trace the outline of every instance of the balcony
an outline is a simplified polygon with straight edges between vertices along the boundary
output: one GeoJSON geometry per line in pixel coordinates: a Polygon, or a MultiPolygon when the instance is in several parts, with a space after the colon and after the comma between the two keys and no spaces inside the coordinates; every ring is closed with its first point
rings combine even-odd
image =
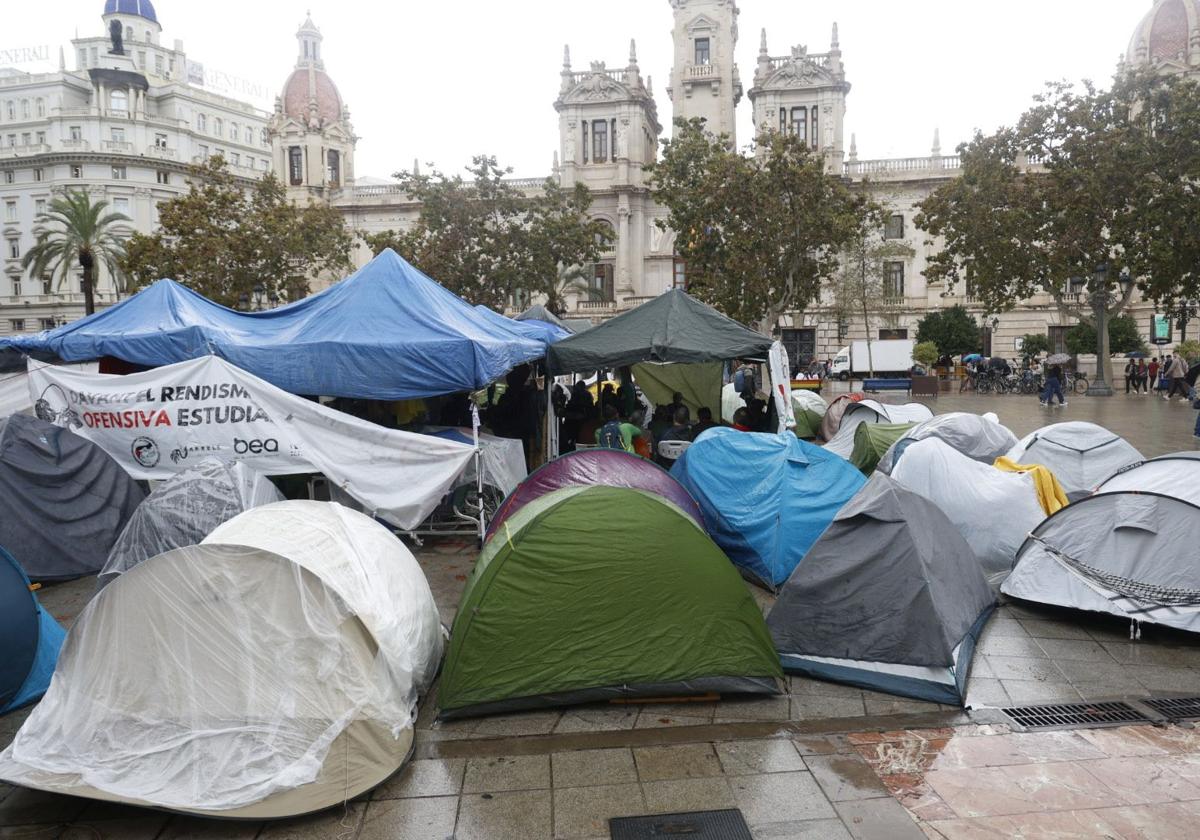
{"type": "Polygon", "coordinates": [[[700,81],[711,80],[719,78],[718,68],[714,65],[710,64],[694,64],[688,63],[684,69],[684,81],[700,81]]]}
{"type": "Polygon", "coordinates": [[[5,147],[4,152],[8,154],[19,155],[31,155],[46,154],[50,152],[51,148],[48,144],[42,143],[33,143],[28,144],[9,146],[5,147]]]}
{"type": "Polygon", "coordinates": [[[178,154],[177,150],[161,146],[152,146],[147,149],[147,155],[154,158],[173,161],[178,159],[178,154]]]}
{"type": "Polygon", "coordinates": [[[106,140],[102,142],[102,147],[104,151],[125,154],[130,154],[133,150],[133,143],[125,141],[106,140]]]}
{"type": "Polygon", "coordinates": [[[617,309],[617,302],[613,300],[582,300],[577,303],[576,309],[581,312],[592,313],[614,311],[617,309]]]}
{"type": "Polygon", "coordinates": [[[90,152],[90,145],[89,141],[81,139],[67,139],[60,142],[63,150],[67,151],[90,152]]]}

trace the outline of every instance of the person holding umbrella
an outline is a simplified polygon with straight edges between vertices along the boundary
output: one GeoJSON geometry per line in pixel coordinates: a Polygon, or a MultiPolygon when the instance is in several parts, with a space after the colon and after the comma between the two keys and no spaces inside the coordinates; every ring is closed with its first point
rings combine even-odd
{"type": "Polygon", "coordinates": [[[1063,375],[1061,365],[1062,361],[1071,358],[1065,354],[1054,354],[1047,359],[1048,370],[1046,382],[1040,401],[1041,406],[1048,406],[1056,395],[1062,408],[1067,405],[1062,388],[1062,379],[1063,375]]]}

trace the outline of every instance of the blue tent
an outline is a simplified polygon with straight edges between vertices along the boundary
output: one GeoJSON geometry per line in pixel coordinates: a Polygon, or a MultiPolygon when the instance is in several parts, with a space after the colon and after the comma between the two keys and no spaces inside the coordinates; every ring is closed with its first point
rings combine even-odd
{"type": "Polygon", "coordinates": [[[38,700],[48,687],[65,635],[64,630],[51,615],[42,609],[30,586],[30,581],[16,561],[0,546],[0,714],[4,714],[38,700]]]}
{"type": "Polygon", "coordinates": [[[678,460],[671,471],[699,503],[711,536],[745,575],[774,591],[785,582],[844,505],[866,483],[862,473],[843,458],[788,434],[778,435],[739,432],[727,427],[706,431],[678,460]]]}
{"type": "Polygon", "coordinates": [[[268,312],[244,313],[225,308],[172,281],[163,279],[114,307],[64,327],[0,343],[28,353],[51,353],[66,361],[83,361],[109,356],[144,366],[160,366],[215,354],[291,393],[355,398],[412,399],[484,388],[518,365],[544,356],[546,344],[484,315],[388,250],[350,277],[320,293],[268,312]]]}

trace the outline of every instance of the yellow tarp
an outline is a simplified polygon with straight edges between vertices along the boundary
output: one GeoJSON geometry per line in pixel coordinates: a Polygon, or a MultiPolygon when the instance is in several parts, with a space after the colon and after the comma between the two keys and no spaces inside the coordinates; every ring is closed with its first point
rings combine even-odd
{"type": "Polygon", "coordinates": [[[1042,465],[1025,465],[1017,463],[1006,457],[1001,457],[995,461],[994,466],[1004,471],[1016,473],[1029,473],[1033,474],[1039,502],[1047,516],[1052,515],[1069,504],[1066,493],[1053,473],[1046,467],[1042,465]]]}

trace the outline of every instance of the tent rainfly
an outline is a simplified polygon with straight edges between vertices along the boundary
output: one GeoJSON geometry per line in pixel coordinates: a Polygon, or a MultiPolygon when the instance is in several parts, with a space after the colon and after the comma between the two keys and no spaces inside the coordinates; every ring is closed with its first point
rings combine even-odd
{"type": "Polygon", "coordinates": [[[506,521],[503,538],[488,540],[468,581],[453,628],[439,690],[440,717],[445,719],[620,698],[681,696],[710,693],[778,694],[780,667],[757,604],[720,551],[686,513],[662,497],[627,488],[595,486],[560,489],[529,502],[506,521]]]}
{"type": "Polygon", "coordinates": [[[1096,493],[1134,492],[1154,493],[1181,499],[1200,508],[1200,452],[1180,452],[1133,464],[1122,469],[1102,483],[1096,493]]]}
{"type": "Polygon", "coordinates": [[[357,797],[395,774],[411,751],[417,698],[433,679],[442,649],[437,609],[421,569],[399,540],[371,519],[331,504],[286,502],[254,509],[226,523],[200,545],[174,550],[141,564],[104,588],[80,615],[63,649],[49,691],[0,758],[0,779],[51,792],[210,816],[262,820],[318,811],[357,797]]]}
{"type": "Polygon", "coordinates": [[[102,568],[113,545],[146,493],[104,450],[84,438],[39,419],[19,414],[0,422],[0,542],[21,565],[27,575],[35,581],[67,580],[97,573],[102,568]]]}
{"type": "Polygon", "coordinates": [[[923,422],[933,417],[932,411],[925,405],[918,403],[911,403],[900,405],[886,404],[873,400],[866,399],[846,405],[836,435],[825,444],[826,450],[837,454],[844,458],[849,458],[854,449],[857,426],[863,423],[882,424],[890,425],[923,422]]]}
{"type": "Polygon", "coordinates": [[[1002,588],[1004,594],[1027,601],[1113,615],[1131,621],[1131,636],[1140,636],[1140,623],[1161,625],[1200,634],[1200,569],[1196,562],[1196,546],[1200,544],[1200,507],[1187,500],[1145,491],[1107,491],[1076,501],[1042,522],[1030,535],[1018,553],[1016,566],[1002,588]]]}
{"type": "Polygon", "coordinates": [[[534,500],[554,491],[567,487],[595,485],[636,489],[659,496],[673,503],[703,528],[704,522],[699,506],[679,482],[660,466],[635,455],[620,450],[602,449],[590,449],[566,454],[538,468],[507,497],[497,511],[488,528],[487,539],[491,538],[509,517],[534,500]]]}
{"type": "Polygon", "coordinates": [[[1092,423],[1076,421],[1056,424],[1039,429],[1022,439],[1006,456],[1019,464],[1039,464],[1047,467],[1059,481],[1071,500],[1075,501],[1091,493],[1098,485],[1121,469],[1144,460],[1143,456],[1119,435],[1092,423]]]}
{"type": "Polygon", "coordinates": [[[18,563],[0,546],[0,716],[40,699],[48,686],[66,633],[53,617],[41,607],[28,579],[18,563]]]}
{"type": "Polygon", "coordinates": [[[828,409],[828,405],[820,395],[804,389],[798,389],[791,392],[791,396],[796,422],[795,432],[797,437],[804,439],[813,439],[819,436],[823,420],[828,409]]]}
{"type": "Polygon", "coordinates": [[[784,582],[841,508],[865,483],[864,477],[845,460],[787,434],[774,435],[739,432],[725,427],[707,430],[674,465],[671,473],[698,502],[711,536],[746,576],[773,591],[784,582]]]}
{"type": "Polygon", "coordinates": [[[942,512],[932,503],[877,473],[855,498],[846,505],[788,580],[768,618],[768,626],[786,672],[947,704],[963,704],[975,644],[996,603],[969,546],[942,512]]]}
{"type": "Polygon", "coordinates": [[[981,415],[957,412],[937,416],[919,424],[899,440],[881,459],[877,467],[879,471],[890,475],[906,447],[916,441],[932,438],[940,439],[958,452],[976,461],[992,465],[997,458],[1005,456],[1018,442],[1016,436],[1006,427],[1000,424],[997,416],[992,413],[981,415]]]}
{"type": "Polygon", "coordinates": [[[854,446],[848,461],[868,476],[874,472],[881,458],[898,440],[915,427],[914,423],[896,424],[861,423],[855,429],[854,446]]]}
{"type": "Polygon", "coordinates": [[[852,404],[865,400],[865,394],[858,392],[838,396],[830,403],[822,420],[820,431],[820,436],[823,441],[830,441],[835,437],[841,426],[842,420],[846,412],[852,404]]]}
{"type": "Polygon", "coordinates": [[[110,552],[98,579],[98,587],[103,588],[117,577],[150,558],[174,549],[198,544],[221,524],[252,508],[283,501],[283,496],[266,476],[251,469],[242,462],[228,464],[208,457],[185,471],[161,483],[136,510],[110,552]]]}

